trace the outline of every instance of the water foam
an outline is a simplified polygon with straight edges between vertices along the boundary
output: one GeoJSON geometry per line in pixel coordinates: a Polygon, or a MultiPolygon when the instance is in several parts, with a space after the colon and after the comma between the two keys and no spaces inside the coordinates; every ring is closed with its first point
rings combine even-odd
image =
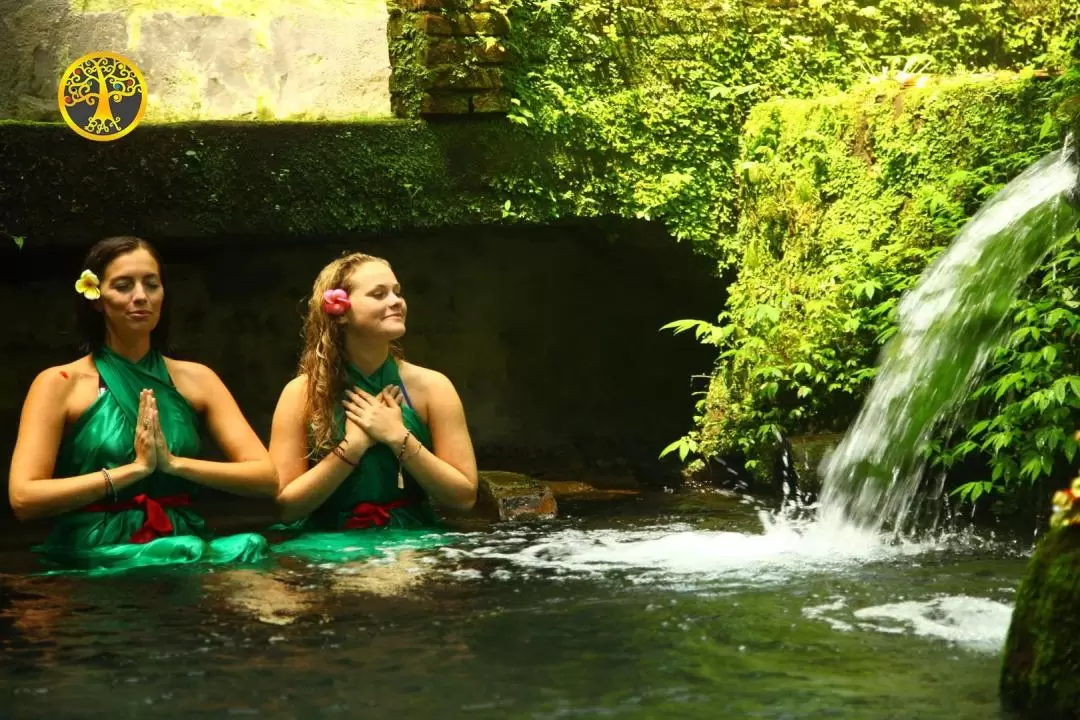
{"type": "Polygon", "coordinates": [[[866,564],[922,554],[944,548],[942,541],[891,541],[880,534],[855,527],[828,525],[808,519],[796,519],[785,513],[774,514],[762,511],[758,515],[764,529],[761,534],[697,529],[687,524],[666,524],[631,530],[601,529],[594,530],[568,529],[536,535],[515,531],[486,535],[479,547],[460,544],[440,550],[446,557],[501,560],[523,571],[549,571],[557,575],[594,577],[616,572],[633,582],[646,584],[667,581],[727,581],[758,585],[816,572],[836,572],[866,564]]]}
{"type": "Polygon", "coordinates": [[[982,652],[998,652],[1003,646],[1011,619],[1012,606],[985,598],[962,595],[939,595],[927,600],[910,600],[870,606],[854,610],[848,609],[846,598],[838,598],[829,603],[803,608],[803,615],[809,619],[821,621],[838,631],[851,631],[856,629],[891,634],[907,634],[943,640],[961,647],[982,652]]]}

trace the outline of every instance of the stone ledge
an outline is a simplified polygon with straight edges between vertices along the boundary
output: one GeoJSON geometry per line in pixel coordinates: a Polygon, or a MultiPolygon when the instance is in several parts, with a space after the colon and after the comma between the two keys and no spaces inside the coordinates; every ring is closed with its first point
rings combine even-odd
{"type": "MultiPolygon", "coordinates": [[[[78,136],[62,123],[0,123],[0,233],[27,238],[24,253],[65,246],[84,248],[96,238],[115,233],[144,234],[162,242],[181,237],[188,243],[225,234],[234,239],[374,232],[453,225],[503,222],[498,178],[512,176],[521,162],[533,163],[541,175],[552,150],[512,124],[500,122],[448,123],[391,120],[353,123],[231,123],[143,124],[119,143],[93,143],[78,136]]],[[[16,251],[9,237],[2,234],[0,252],[16,251]]],[[[473,94],[467,93],[460,102],[467,104],[473,94]]]]}
{"type": "Polygon", "coordinates": [[[510,100],[509,95],[501,91],[478,92],[474,94],[451,91],[437,91],[424,94],[421,100],[421,112],[426,115],[463,115],[471,113],[479,114],[488,113],[506,113],[510,107],[510,100]]]}
{"type": "Polygon", "coordinates": [[[509,111],[511,104],[510,97],[506,92],[500,91],[479,93],[472,96],[472,112],[477,113],[504,113],[509,111]]]}
{"type": "Polygon", "coordinates": [[[481,471],[479,475],[480,479],[480,490],[478,500],[474,513],[490,520],[501,522],[527,520],[550,519],[557,515],[557,503],[551,488],[546,484],[523,474],[501,471],[481,471]]]}
{"type": "Polygon", "coordinates": [[[437,93],[424,93],[421,102],[421,113],[428,115],[464,115],[470,112],[470,97],[466,94],[451,94],[445,95],[437,93]]]}
{"type": "Polygon", "coordinates": [[[456,65],[442,65],[430,68],[429,77],[432,90],[489,90],[502,88],[502,74],[500,68],[482,67],[469,68],[456,65]]]}
{"type": "Polygon", "coordinates": [[[494,9],[494,3],[483,0],[396,0],[397,7],[406,11],[441,11],[445,10],[454,11],[488,12],[494,9]]]}

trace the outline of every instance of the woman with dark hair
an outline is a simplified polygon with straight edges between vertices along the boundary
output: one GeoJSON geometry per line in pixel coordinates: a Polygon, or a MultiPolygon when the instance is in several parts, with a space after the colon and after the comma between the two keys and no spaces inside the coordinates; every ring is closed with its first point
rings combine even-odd
{"type": "Polygon", "coordinates": [[[79,293],[77,317],[87,355],[71,363],[42,371],[33,382],[24,403],[9,478],[9,497],[17,518],[24,519],[58,516],[55,527],[40,550],[47,561],[67,567],[103,570],[158,564],[247,561],[262,557],[267,547],[264,537],[253,533],[206,541],[204,521],[189,506],[201,485],[244,496],[275,496],[277,475],[266,450],[217,375],[204,365],[165,358],[168,308],[165,298],[164,269],[157,252],[147,241],[133,237],[113,237],[98,242],[90,249],[75,290],[79,293]],[[201,450],[200,429],[203,422],[229,460],[221,463],[196,459],[201,450]]]}
{"type": "MultiPolygon", "coordinates": [[[[401,288],[389,264],[380,258],[355,252],[329,263],[316,278],[304,326],[305,344],[297,377],[283,389],[273,419],[269,450],[281,480],[278,502],[283,519],[297,529],[335,533],[341,530],[426,528],[438,524],[430,500],[459,509],[470,509],[476,501],[478,483],[476,462],[462,404],[452,382],[443,374],[405,361],[394,343],[405,334],[406,305],[401,288]]],[[[318,549],[324,541],[329,552],[334,539],[325,537],[309,543],[290,543],[280,549],[318,549]]]]}

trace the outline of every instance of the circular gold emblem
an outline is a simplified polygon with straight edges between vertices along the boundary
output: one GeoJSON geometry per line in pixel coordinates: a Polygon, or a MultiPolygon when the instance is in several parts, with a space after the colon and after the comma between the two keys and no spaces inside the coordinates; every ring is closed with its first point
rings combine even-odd
{"type": "Polygon", "coordinates": [[[146,105],[146,85],[140,70],[129,60],[112,52],[94,52],[83,56],[73,62],[62,75],[58,90],[58,100],[60,111],[66,123],[79,135],[95,141],[107,141],[119,139],[132,131],[141,119],[146,105]]]}

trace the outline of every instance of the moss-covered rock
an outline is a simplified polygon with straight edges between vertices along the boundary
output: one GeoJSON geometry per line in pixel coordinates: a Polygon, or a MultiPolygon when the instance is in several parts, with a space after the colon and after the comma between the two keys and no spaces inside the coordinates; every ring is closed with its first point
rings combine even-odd
{"type": "Polygon", "coordinates": [[[533,520],[555,518],[557,511],[557,503],[552,490],[548,485],[528,476],[517,473],[500,471],[482,471],[479,475],[479,493],[475,513],[493,521],[533,520]]]}
{"type": "Polygon", "coordinates": [[[842,439],[843,435],[839,433],[826,433],[824,434],[794,437],[790,439],[792,465],[798,479],[798,489],[800,493],[808,493],[816,495],[820,492],[822,486],[823,478],[821,471],[822,462],[839,444],[842,439]]]}
{"type": "Polygon", "coordinates": [[[1080,562],[1080,527],[1070,526],[1049,533],[1040,543],[1028,567],[1027,574],[1020,587],[1006,643],[1000,686],[1002,703],[1008,709],[1039,720],[1071,720],[1080,716],[1080,562]]]}

